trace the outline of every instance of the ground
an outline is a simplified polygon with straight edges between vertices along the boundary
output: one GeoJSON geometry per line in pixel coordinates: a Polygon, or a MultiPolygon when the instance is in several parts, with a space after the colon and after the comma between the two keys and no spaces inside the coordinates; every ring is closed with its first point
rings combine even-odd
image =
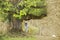
{"type": "Polygon", "coordinates": [[[47,4],[47,14],[48,12],[47,16],[41,19],[36,19],[32,20],[34,19],[28,21],[29,25],[31,26],[31,25],[39,28],[40,32],[39,30],[39,34],[36,35],[37,39],[40,40],[60,40],[60,0],[46,0],[47,4]],[[55,36],[56,37],[53,36],[54,34],[55,36]]]}

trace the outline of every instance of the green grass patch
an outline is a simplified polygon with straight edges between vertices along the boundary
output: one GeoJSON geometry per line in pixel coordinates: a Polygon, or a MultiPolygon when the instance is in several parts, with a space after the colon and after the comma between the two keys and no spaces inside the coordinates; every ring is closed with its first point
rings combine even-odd
{"type": "Polygon", "coordinates": [[[0,37],[0,40],[36,40],[36,38],[34,37],[25,37],[27,36],[23,37],[8,37],[2,36],[4,37],[0,37]]]}

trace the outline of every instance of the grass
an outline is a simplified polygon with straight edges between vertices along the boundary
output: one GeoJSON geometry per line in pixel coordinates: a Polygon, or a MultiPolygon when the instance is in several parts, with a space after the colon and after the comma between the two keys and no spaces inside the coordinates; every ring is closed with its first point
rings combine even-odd
{"type": "Polygon", "coordinates": [[[0,40],[36,40],[36,38],[34,37],[25,37],[27,36],[23,37],[11,37],[7,36],[9,37],[4,36],[2,37],[0,37],[0,40]]]}

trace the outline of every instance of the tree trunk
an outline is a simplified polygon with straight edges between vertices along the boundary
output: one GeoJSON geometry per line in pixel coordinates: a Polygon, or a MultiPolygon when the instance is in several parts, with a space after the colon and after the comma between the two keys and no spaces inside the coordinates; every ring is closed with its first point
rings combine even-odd
{"type": "MultiPolygon", "coordinates": [[[[22,20],[15,18],[14,18],[12,13],[14,12],[10,12],[10,15],[9,13],[8,17],[10,24],[11,31],[17,32],[18,31],[22,31],[22,25],[21,27],[22,21],[22,20]]],[[[14,6],[15,8],[17,4],[18,3],[22,0],[10,0],[10,1],[14,6]]]]}
{"type": "Polygon", "coordinates": [[[12,26],[11,24],[12,28],[12,31],[16,31],[14,32],[19,31],[21,32],[22,30],[22,25],[21,27],[22,21],[21,20],[13,18],[12,21],[12,26]]]}

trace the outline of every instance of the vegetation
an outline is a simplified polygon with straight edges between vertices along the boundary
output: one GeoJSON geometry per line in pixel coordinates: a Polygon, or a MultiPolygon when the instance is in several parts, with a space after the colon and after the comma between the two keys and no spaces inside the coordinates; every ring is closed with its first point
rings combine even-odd
{"type": "Polygon", "coordinates": [[[24,16],[31,14],[32,15],[37,16],[41,16],[42,14],[46,14],[46,4],[44,0],[37,0],[39,1],[35,0],[31,1],[33,0],[25,0],[21,1],[20,3],[18,3],[17,7],[20,7],[20,9],[18,13],[20,14],[18,15],[15,14],[14,16],[19,18],[20,19],[24,16]]]}
{"type": "Polygon", "coordinates": [[[25,37],[27,36],[23,37],[15,37],[3,36],[5,37],[0,37],[1,40],[38,40],[34,37],[25,37]]]}
{"type": "Polygon", "coordinates": [[[45,8],[46,4],[44,0],[37,0],[39,1],[35,0],[31,1],[33,0],[24,0],[18,3],[15,3],[18,5],[14,5],[9,1],[11,0],[0,0],[0,19],[4,20],[5,19],[11,14],[12,15],[17,18],[21,19],[22,17],[27,15],[30,14],[37,16],[41,16],[41,14],[45,14],[46,12],[46,6],[45,8]]]}
{"type": "MultiPolygon", "coordinates": [[[[47,13],[46,10],[46,5],[45,0],[32,0],[34,1],[30,0],[23,0],[19,2],[14,4],[14,1],[13,3],[11,2],[9,1],[11,0],[0,0],[0,21],[4,21],[8,19],[10,23],[11,22],[12,22],[12,25],[15,25],[13,27],[17,29],[17,30],[14,31],[17,31],[19,27],[20,27],[20,19],[21,19],[26,16],[29,15],[38,16],[45,15],[47,13]],[[13,20],[13,23],[12,21],[10,20],[13,20]],[[18,24],[18,28],[17,27],[18,24]]],[[[20,29],[22,29],[21,27],[20,29]]]]}
{"type": "MultiPolygon", "coordinates": [[[[7,20],[11,23],[12,22],[12,24],[11,25],[15,25],[11,28],[15,30],[15,32],[18,30],[19,30],[19,27],[20,27],[20,29],[22,29],[22,27],[20,27],[20,22],[26,16],[28,17],[27,15],[32,15],[37,17],[38,16],[44,15],[47,14],[47,11],[46,11],[46,3],[45,3],[45,0],[22,0],[16,3],[13,2],[13,3],[10,0],[0,0],[0,21],[3,21],[3,22],[7,20]],[[18,25],[18,28],[17,28],[18,25]],[[15,27],[13,28],[13,27],[15,27]],[[14,29],[14,28],[16,28],[14,29]],[[15,29],[16,29],[16,30],[15,29]]],[[[35,38],[32,37],[29,37],[27,38],[27,37],[20,38],[19,36],[18,38],[16,37],[16,38],[11,38],[11,37],[2,37],[0,36],[0,38],[1,40],[35,40],[35,38]]],[[[36,32],[38,29],[36,31],[30,28],[29,28],[29,33],[36,33],[36,32]],[[32,31],[35,31],[35,32],[32,31]]],[[[34,29],[36,29],[35,27],[34,29]]]]}

